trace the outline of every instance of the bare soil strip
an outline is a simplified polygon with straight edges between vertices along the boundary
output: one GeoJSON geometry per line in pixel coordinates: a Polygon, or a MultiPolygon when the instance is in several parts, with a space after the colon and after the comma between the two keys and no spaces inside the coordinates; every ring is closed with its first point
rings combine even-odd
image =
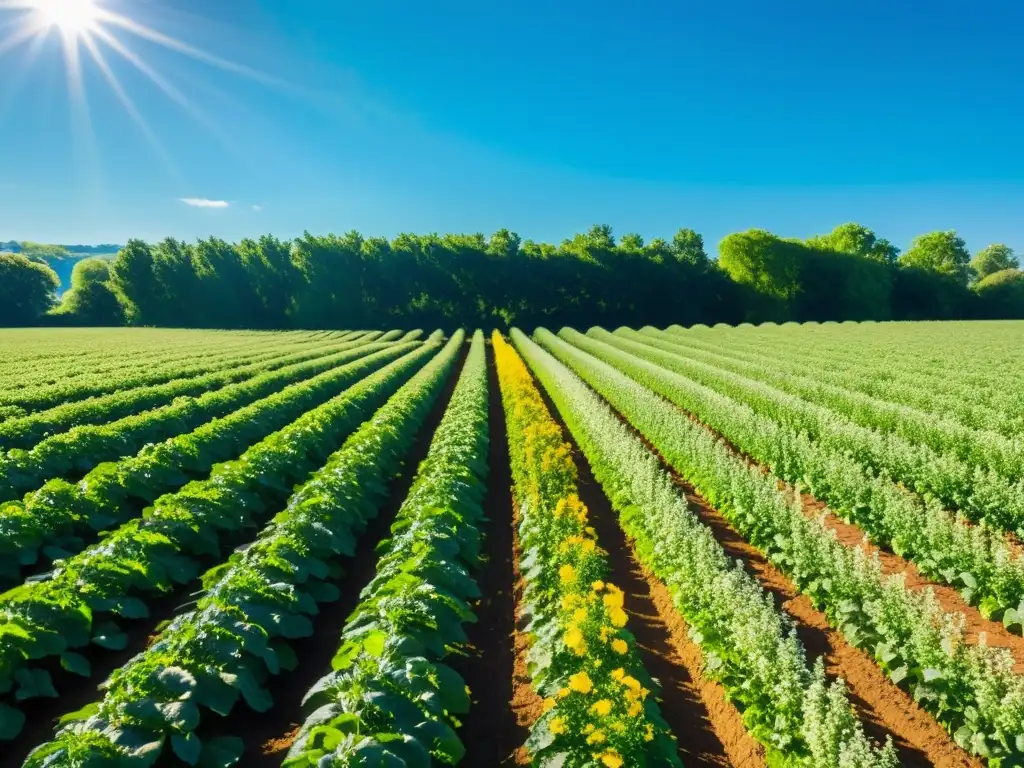
{"type": "MultiPolygon", "coordinates": [[[[241,736],[246,746],[240,764],[250,768],[278,768],[294,740],[305,717],[300,703],[311,686],[331,670],[331,662],[338,648],[342,631],[349,616],[360,601],[360,593],[374,576],[378,559],[376,548],[381,541],[389,536],[391,526],[412,485],[420,464],[426,457],[433,437],[450,400],[468,352],[468,346],[464,345],[459,358],[435,404],[421,428],[400,475],[390,485],[389,498],[358,539],[355,557],[344,561],[345,574],[333,583],[342,591],[340,600],[320,605],[321,613],[313,618],[315,631],[312,636],[291,642],[299,662],[296,670],[269,677],[265,685],[273,700],[273,707],[265,713],[254,712],[240,700],[226,718],[204,712],[204,721],[197,735],[202,739],[225,735],[241,736]]],[[[159,766],[183,765],[166,754],[159,766]]]]}
{"type": "MultiPolygon", "coordinates": [[[[983,763],[958,747],[942,726],[887,677],[867,653],[850,645],[839,631],[829,625],[826,618],[795,585],[758,550],[747,542],[720,513],[704,500],[688,482],[675,471],[643,436],[636,432],[659,458],[687,499],[691,508],[712,531],[716,539],[730,557],[741,561],[744,567],[775,600],[777,605],[794,619],[799,637],[810,657],[824,656],[827,675],[833,679],[840,677],[847,682],[850,700],[870,737],[880,742],[891,736],[903,766],[937,766],[941,768],[983,768],[983,763]]],[[[728,445],[748,462],[756,464],[751,458],[736,449],[723,439],[728,445]]],[[[696,423],[701,424],[692,414],[682,411],[696,423]]],[[[630,426],[621,414],[617,414],[624,424],[630,426]]]]}
{"type": "Polygon", "coordinates": [[[468,766],[496,766],[514,764],[515,754],[527,739],[532,709],[540,700],[529,686],[529,681],[516,676],[526,674],[525,666],[517,670],[516,593],[518,553],[514,524],[515,519],[505,417],[492,351],[488,348],[489,474],[484,509],[488,521],[485,526],[481,565],[476,575],[482,596],[474,606],[478,622],[469,626],[467,655],[449,658],[450,665],[462,674],[471,692],[471,708],[458,731],[467,751],[463,763],[468,766]]]}
{"type": "MultiPolygon", "coordinates": [[[[842,544],[852,548],[861,547],[868,553],[877,555],[884,575],[904,574],[906,586],[911,590],[932,589],[941,608],[946,612],[961,612],[966,618],[966,641],[971,644],[979,644],[981,634],[985,635],[987,646],[1007,648],[1015,660],[1014,671],[1024,675],[1024,638],[1007,630],[1000,621],[987,620],[977,608],[969,604],[955,588],[938,583],[921,573],[916,565],[888,549],[870,542],[862,529],[855,524],[844,521],[823,502],[808,493],[801,493],[802,510],[810,517],[823,517],[826,527],[834,531],[842,544]]],[[[750,466],[767,473],[769,468],[738,448],[718,432],[688,411],[678,409],[692,421],[719,439],[750,466]]],[[[780,480],[779,488],[791,496],[796,492],[792,485],[780,480]]],[[[1012,547],[1021,550],[1020,545],[1011,533],[1005,537],[1012,547]]]]}
{"type": "Polygon", "coordinates": [[[743,768],[764,768],[764,749],[744,728],[740,712],[726,699],[723,687],[703,675],[703,656],[699,647],[689,639],[686,622],[675,608],[667,587],[637,561],[633,545],[619,525],[617,514],[593,474],[589,462],[576,444],[553,402],[537,381],[538,389],[571,446],[579,477],[579,496],[587,507],[601,547],[608,552],[612,581],[626,592],[625,610],[630,617],[628,627],[635,636],[645,668],[660,684],[660,706],[663,716],[676,737],[679,757],[687,768],[720,768],[724,766],[743,768]]]}

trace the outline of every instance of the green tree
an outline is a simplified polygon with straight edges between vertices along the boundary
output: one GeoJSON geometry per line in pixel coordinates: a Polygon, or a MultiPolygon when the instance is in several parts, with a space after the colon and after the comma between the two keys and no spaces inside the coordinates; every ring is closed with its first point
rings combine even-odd
{"type": "Polygon", "coordinates": [[[1010,268],[989,275],[978,282],[974,289],[979,298],[981,316],[990,319],[1024,319],[1024,271],[1010,268]]]}
{"type": "Polygon", "coordinates": [[[954,230],[938,231],[921,235],[914,239],[910,247],[900,260],[902,266],[928,270],[949,276],[965,286],[970,275],[970,254],[963,239],[958,236],[954,230]]]}
{"type": "Polygon", "coordinates": [[[125,320],[124,310],[116,294],[110,284],[111,270],[109,261],[99,258],[90,258],[81,261],[76,264],[72,273],[70,290],[64,295],[62,302],[56,313],[63,315],[73,324],[87,326],[121,326],[125,320]]]}
{"type": "Polygon", "coordinates": [[[135,239],[129,241],[118,254],[110,268],[111,275],[110,283],[125,309],[128,322],[137,325],[154,324],[158,322],[164,297],[164,292],[154,271],[154,260],[152,251],[149,245],[143,241],[135,239]]]}
{"type": "Polygon", "coordinates": [[[703,236],[691,229],[681,228],[674,234],[670,250],[678,262],[700,267],[706,266],[709,260],[705,250],[703,236]]]}
{"type": "Polygon", "coordinates": [[[800,285],[800,267],[799,250],[791,243],[787,243],[766,230],[754,229],[725,236],[719,246],[719,264],[736,282],[750,286],[760,293],[785,301],[795,295],[800,285]]]}
{"type": "Polygon", "coordinates": [[[21,254],[0,253],[0,326],[19,326],[33,324],[56,303],[55,291],[59,286],[59,280],[56,274],[50,267],[32,260],[21,254]]]}
{"type": "Polygon", "coordinates": [[[900,251],[887,240],[878,238],[871,229],[855,223],[846,223],[838,226],[829,234],[810,238],[807,242],[812,247],[860,256],[891,265],[896,263],[900,251]]]}
{"type": "Polygon", "coordinates": [[[977,280],[982,280],[991,275],[1004,270],[1014,270],[1019,268],[1019,261],[1011,248],[1003,244],[992,244],[979,251],[969,264],[977,280]]]}

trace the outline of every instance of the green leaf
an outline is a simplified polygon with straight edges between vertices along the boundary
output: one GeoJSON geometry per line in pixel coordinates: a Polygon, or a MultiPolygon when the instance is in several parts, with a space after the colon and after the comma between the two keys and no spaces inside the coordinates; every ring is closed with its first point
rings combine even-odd
{"type": "Polygon", "coordinates": [[[289,639],[295,639],[309,637],[313,635],[314,631],[313,624],[307,616],[301,615],[290,615],[282,617],[278,623],[278,628],[282,637],[289,639]]]}
{"type": "Polygon", "coordinates": [[[197,681],[191,672],[180,667],[172,666],[162,669],[157,675],[157,679],[167,691],[175,695],[180,696],[192,691],[197,687],[197,681]]]}
{"type": "Polygon", "coordinates": [[[198,763],[202,748],[201,740],[192,731],[184,735],[174,734],[171,738],[171,744],[174,754],[184,762],[193,766],[198,763]]]}
{"type": "Polygon", "coordinates": [[[77,653],[68,651],[61,655],[61,665],[63,669],[79,676],[88,677],[91,675],[91,664],[85,657],[77,653]]]}
{"type": "Polygon", "coordinates": [[[236,764],[240,760],[244,750],[244,744],[241,738],[235,737],[219,737],[203,742],[199,760],[197,764],[199,768],[228,768],[236,764]]]}
{"type": "Polygon", "coordinates": [[[19,702],[27,699],[44,697],[51,698],[60,698],[53,685],[49,672],[39,669],[23,669],[17,671],[14,675],[14,679],[19,686],[15,696],[19,702]]]}
{"type": "Polygon", "coordinates": [[[0,741],[6,741],[13,740],[21,732],[26,720],[25,716],[21,711],[1,702],[0,703],[0,741]]]}
{"type": "Polygon", "coordinates": [[[132,597],[123,597],[119,599],[115,612],[122,617],[130,619],[140,619],[149,617],[149,610],[146,604],[138,598],[132,597]]]}
{"type": "Polygon", "coordinates": [[[388,637],[387,633],[381,630],[376,630],[367,634],[363,639],[363,648],[368,655],[375,657],[381,656],[386,645],[388,637]]]}

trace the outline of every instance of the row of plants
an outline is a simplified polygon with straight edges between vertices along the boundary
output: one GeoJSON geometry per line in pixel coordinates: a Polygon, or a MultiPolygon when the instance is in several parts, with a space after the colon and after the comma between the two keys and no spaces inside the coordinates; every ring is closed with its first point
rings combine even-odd
{"type": "Polygon", "coordinates": [[[55,693],[49,672],[57,658],[68,673],[89,675],[88,663],[76,650],[91,645],[117,650],[125,648],[128,640],[118,621],[149,618],[151,601],[193,580],[206,562],[220,562],[225,549],[259,528],[269,514],[288,498],[295,484],[305,481],[346,438],[439,350],[439,341],[415,349],[246,450],[237,460],[216,466],[207,479],[190,483],[176,493],[161,497],[144,517],[131,520],[79,554],[56,563],[53,572],[0,595],[0,736],[18,732],[18,701],[55,693]]]}
{"type": "Polygon", "coordinates": [[[826,408],[761,383],[682,355],[671,353],[593,328],[589,333],[591,337],[673,372],[751,406],[754,410],[798,432],[805,432],[823,450],[848,457],[875,475],[890,478],[921,494],[933,496],[945,505],[976,521],[984,520],[995,527],[1024,534],[1024,480],[1019,476],[1007,477],[992,469],[973,465],[956,457],[954,448],[940,454],[926,445],[911,442],[895,434],[879,432],[859,425],[826,408]]]}
{"type": "Polygon", "coordinates": [[[347,621],[330,673],[318,681],[305,696],[304,709],[309,712],[284,762],[285,768],[394,764],[414,768],[458,764],[466,752],[454,728],[471,703],[464,679],[443,661],[453,646],[468,642],[462,625],[475,619],[469,602],[481,595],[472,573],[479,563],[488,447],[488,392],[484,336],[478,329],[447,410],[432,439],[430,449],[391,528],[391,537],[379,545],[375,578],[361,591],[361,600],[347,621]]]}
{"type": "Polygon", "coordinates": [[[652,346],[666,352],[683,355],[769,385],[784,392],[832,410],[844,418],[871,429],[895,434],[912,443],[925,444],[940,454],[948,454],[972,466],[992,470],[1005,478],[1019,477],[1024,471],[1024,448],[1019,439],[1010,439],[996,432],[976,430],[944,415],[925,412],[832,384],[814,368],[814,376],[806,375],[806,368],[801,372],[786,372],[775,365],[776,358],[768,354],[742,359],[688,345],[673,336],[647,329],[640,333],[621,328],[615,335],[652,346]]]}
{"type": "MultiPolygon", "coordinates": [[[[977,344],[972,344],[969,348],[951,349],[948,333],[937,338],[927,357],[908,357],[903,338],[879,339],[876,346],[849,345],[842,336],[829,343],[800,344],[791,339],[749,338],[744,342],[731,337],[719,343],[706,337],[699,338],[674,325],[665,330],[667,335],[684,343],[746,359],[754,356],[771,355],[773,366],[795,374],[810,371],[830,384],[946,418],[953,418],[967,427],[986,430],[1013,437],[1024,423],[1024,397],[1019,396],[1017,387],[994,387],[990,384],[1000,378],[992,373],[999,357],[987,356],[983,365],[957,367],[948,363],[959,355],[977,360],[977,344]],[[974,367],[986,372],[984,381],[960,378],[974,367]],[[942,370],[928,372],[928,364],[934,361],[942,363],[942,370]]],[[[1008,377],[1013,369],[1005,369],[1001,374],[1008,377]]]]}
{"type": "MultiPolygon", "coordinates": [[[[514,341],[561,412],[605,492],[618,513],[621,526],[633,542],[638,560],[667,586],[676,608],[689,624],[691,638],[702,650],[705,674],[721,683],[732,703],[737,707],[750,734],[765,747],[768,765],[861,768],[899,765],[890,743],[880,749],[870,743],[849,704],[842,680],[827,685],[820,659],[811,664],[788,616],[777,611],[772,598],[739,563],[733,562],[688,505],[657,457],[576,374],[520,332],[513,331],[514,341]]],[[[638,397],[638,386],[621,376],[605,375],[608,385],[618,387],[624,397],[638,397]]],[[[551,339],[541,330],[545,344],[551,339]]]]}
{"type": "Polygon", "coordinates": [[[80,426],[44,439],[28,450],[12,450],[0,456],[0,502],[15,498],[38,487],[47,479],[80,476],[102,463],[134,455],[142,448],[191,431],[216,418],[221,418],[242,407],[272,394],[287,386],[324,372],[362,356],[388,347],[388,343],[368,344],[358,341],[323,352],[311,359],[282,366],[246,366],[238,383],[212,389],[197,397],[178,397],[168,405],[105,423],[80,426]]]}
{"type": "MultiPolygon", "coordinates": [[[[653,392],[657,367],[636,359],[608,363],[543,330],[536,335],[542,344],[590,384],[659,451],[663,458],[724,515],[740,534],[786,574],[852,645],[868,653],[893,682],[905,689],[952,734],[958,745],[1002,768],[1024,765],[1024,679],[1013,671],[1014,660],[1007,650],[968,642],[963,614],[943,612],[930,589],[909,590],[901,576],[884,577],[878,559],[867,554],[863,548],[842,545],[819,517],[804,515],[799,498],[788,492],[777,475],[749,466],[743,458],[672,403],[653,392]]],[[[572,337],[582,345],[593,339],[572,337]]]]}
{"type": "Polygon", "coordinates": [[[26,768],[57,768],[95,764],[138,767],[153,765],[167,751],[188,765],[231,766],[242,758],[243,741],[237,733],[204,740],[199,729],[204,715],[227,715],[242,701],[254,711],[267,711],[274,703],[264,684],[270,676],[293,671],[299,660],[287,641],[312,635],[319,605],[340,598],[337,582],[344,558],[353,556],[356,541],[388,495],[388,481],[398,474],[403,460],[453,368],[465,337],[460,330],[434,358],[392,395],[374,415],[353,433],[313,476],[290,496],[285,507],[250,545],[204,575],[202,594],[193,610],[176,618],[152,645],[110,676],[102,700],[68,717],[54,739],[36,748],[26,762],[26,768]]]}
{"type": "Polygon", "coordinates": [[[543,698],[543,714],[533,723],[526,747],[532,765],[572,768],[595,765],[608,767],[681,766],[674,740],[656,702],[657,685],[646,672],[629,629],[623,591],[608,580],[610,568],[605,551],[600,549],[584,503],[579,499],[577,470],[570,446],[548,410],[526,366],[514,349],[495,331],[492,342],[506,419],[514,495],[519,514],[520,575],[525,583],[519,614],[528,620],[523,630],[529,640],[528,669],[534,691],[543,698]]]}
{"type": "Polygon", "coordinates": [[[278,347],[271,351],[236,360],[222,368],[216,366],[204,375],[175,379],[163,384],[139,387],[83,400],[73,401],[21,417],[8,420],[0,425],[0,446],[7,450],[30,449],[41,442],[79,426],[92,425],[105,426],[113,421],[142,413],[148,410],[176,405],[179,398],[198,396],[218,388],[245,381],[255,375],[327,356],[335,352],[351,348],[352,344],[366,344],[374,339],[361,338],[349,341],[303,346],[298,351],[291,347],[278,347]]]}
{"type": "MultiPolygon", "coordinates": [[[[87,373],[46,386],[26,391],[10,391],[0,395],[0,405],[13,405],[30,412],[42,410],[71,401],[138,387],[164,383],[176,379],[205,375],[213,365],[221,363],[231,364],[241,355],[249,354],[254,345],[250,342],[229,342],[211,349],[210,353],[197,357],[196,353],[183,350],[179,357],[160,361],[141,367],[138,361],[124,367],[119,376],[108,373],[87,373]]],[[[256,348],[274,347],[273,340],[265,339],[255,343],[256,348]]]]}
{"type": "Polygon", "coordinates": [[[884,476],[876,476],[848,455],[832,451],[804,434],[728,397],[675,374],[655,367],[641,369],[622,352],[581,341],[580,345],[608,362],[633,366],[651,388],[694,415],[741,450],[792,484],[804,486],[817,498],[827,503],[841,518],[860,527],[872,542],[914,562],[923,574],[936,581],[957,588],[965,600],[977,606],[986,618],[1002,619],[1007,627],[1020,634],[1024,616],[1024,560],[999,530],[973,524],[945,510],[937,500],[923,498],[895,484],[884,476]]]}
{"type": "Polygon", "coordinates": [[[389,346],[364,356],[359,348],[348,353],[354,360],[292,385],[183,434],[146,446],[133,457],[98,465],[76,483],[54,478],[20,500],[0,503],[0,587],[17,582],[25,572],[78,551],[98,533],[138,515],[148,503],[192,480],[206,475],[218,463],[237,457],[246,447],[286,426],[311,408],[320,405],[366,375],[421,345],[419,341],[389,346]]]}
{"type": "MultiPolygon", "coordinates": [[[[258,337],[210,335],[160,344],[137,345],[124,338],[118,338],[115,343],[100,341],[91,345],[78,339],[73,347],[41,353],[41,356],[20,356],[7,350],[0,366],[0,385],[11,391],[32,389],[61,383],[79,377],[122,373],[135,365],[161,364],[223,352],[234,352],[259,349],[272,341],[270,335],[258,337]],[[120,349],[129,354],[114,354],[120,349]]],[[[283,338],[279,341],[302,342],[297,338],[287,340],[283,338]]],[[[53,339],[38,339],[40,345],[53,339]]]]}

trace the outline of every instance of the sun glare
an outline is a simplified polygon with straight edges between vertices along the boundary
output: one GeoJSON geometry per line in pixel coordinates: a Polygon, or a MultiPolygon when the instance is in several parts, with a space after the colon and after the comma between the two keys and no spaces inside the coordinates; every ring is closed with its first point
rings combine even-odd
{"type": "Polygon", "coordinates": [[[50,28],[57,28],[67,37],[80,37],[95,29],[102,12],[98,6],[96,0],[32,0],[32,8],[38,15],[40,24],[50,28]]]}

